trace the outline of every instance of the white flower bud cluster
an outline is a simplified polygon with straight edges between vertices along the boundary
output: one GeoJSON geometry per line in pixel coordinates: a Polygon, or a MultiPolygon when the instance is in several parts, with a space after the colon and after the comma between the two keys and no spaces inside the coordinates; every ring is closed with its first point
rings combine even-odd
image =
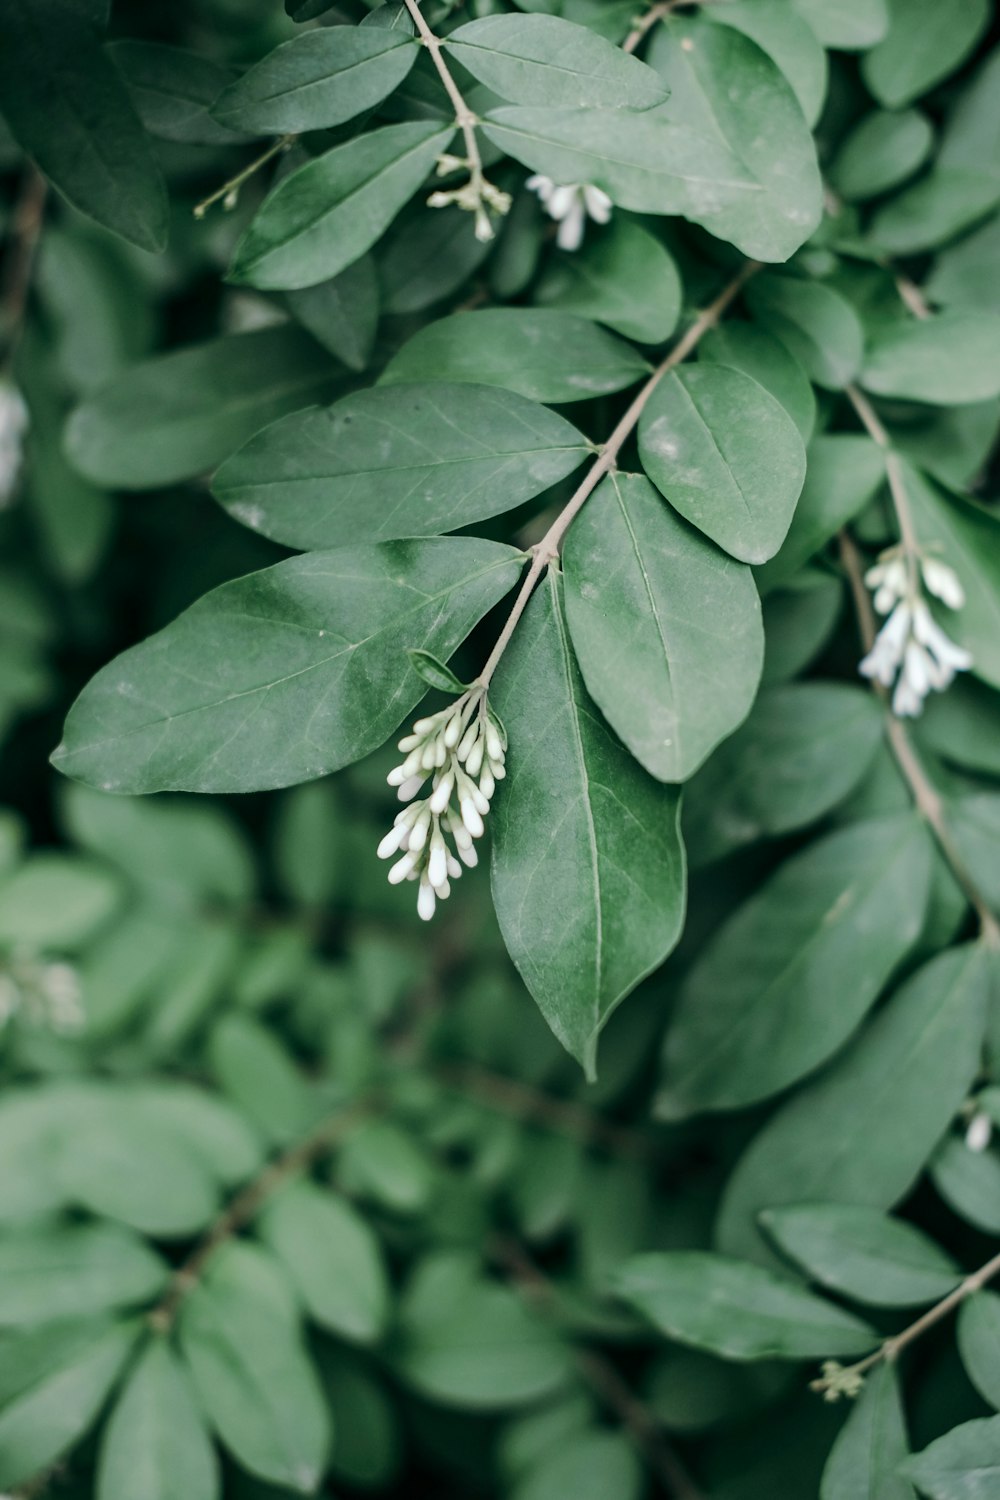
{"type": "Polygon", "coordinates": [[[927,693],[947,689],[958,671],[967,670],[972,664],[971,654],[952,640],[935,620],[923,595],[924,589],[954,611],[965,605],[964,591],[953,569],[939,560],[924,556],[917,558],[896,547],[883,554],[876,565],[865,574],[865,582],[874,592],[875,610],[887,617],[872,647],[859,666],[860,673],[888,687],[895,685],[892,697],[892,711],[901,718],[920,715],[927,693]]]}
{"type": "Polygon", "coordinates": [[[389,785],[397,787],[399,800],[408,804],[397,816],[393,828],[378,845],[377,855],[385,860],[402,851],[402,857],[389,869],[388,880],[393,884],[406,880],[418,882],[417,910],[423,921],[433,917],[437,901],[450,895],[450,881],[461,876],[462,866],[475,867],[479,859],[473,842],[481,836],[497,782],[505,776],[506,735],[500,722],[488,707],[483,688],[473,688],[439,713],[417,720],[411,733],[398,742],[405,758],[387,777],[389,785]],[[414,801],[429,779],[429,794],[414,801]]]}
{"type": "Polygon", "coordinates": [[[488,242],[496,236],[490,216],[490,209],[500,216],[507,215],[511,206],[511,196],[495,187],[468,159],[445,153],[438,158],[436,168],[437,176],[446,176],[463,169],[468,169],[471,174],[467,182],[455,189],[435,192],[427,199],[428,207],[437,208],[454,206],[473,213],[475,217],[475,237],[481,242],[488,242]]]}
{"type": "Polygon", "coordinates": [[[29,419],[27,407],[15,385],[0,379],[0,508],[6,506],[12,498],[20,471],[23,452],[23,442],[29,419]]]}
{"type": "Polygon", "coordinates": [[[611,216],[612,200],[602,189],[590,184],[576,184],[558,185],[551,178],[536,173],[527,180],[527,187],[536,193],[549,215],[560,223],[555,243],[563,250],[572,252],[579,249],[583,241],[588,216],[598,224],[606,224],[611,216]]]}
{"type": "Polygon", "coordinates": [[[67,962],[17,958],[10,961],[6,972],[0,974],[0,1029],[16,1015],[20,1015],[33,1024],[47,1027],[57,1034],[71,1034],[81,1030],[85,1019],[82,1003],[82,989],[77,971],[67,962]]]}

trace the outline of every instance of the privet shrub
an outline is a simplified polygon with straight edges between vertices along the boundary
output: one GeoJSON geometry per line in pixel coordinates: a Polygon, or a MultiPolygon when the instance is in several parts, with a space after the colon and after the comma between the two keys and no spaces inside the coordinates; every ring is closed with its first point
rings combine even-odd
{"type": "Polygon", "coordinates": [[[989,1500],[1000,1495],[1000,1158],[990,1138],[1000,1119],[1000,534],[990,464],[1000,418],[1000,81],[987,0],[664,0],[387,0],[173,0],[1,0],[0,63],[6,250],[0,402],[0,720],[6,812],[0,822],[0,1489],[75,1500],[277,1500],[288,1493],[537,1500],[989,1500]]]}

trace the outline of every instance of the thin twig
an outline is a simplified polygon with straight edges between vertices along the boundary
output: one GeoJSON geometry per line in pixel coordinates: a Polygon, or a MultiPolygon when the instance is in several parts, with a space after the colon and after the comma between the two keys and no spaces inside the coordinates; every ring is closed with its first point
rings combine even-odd
{"type": "Polygon", "coordinates": [[[651,396],[662,379],[694,350],[706,332],[713,328],[747,281],[761,267],[755,262],[748,260],[710,306],[700,313],[674,347],[649,378],[631,403],[585,477],[539,543],[532,550],[532,561],[501,633],[477,680],[484,686],[488,685],[535,587],[545,569],[557,559],[562,538],[575,517],[601,480],[615,468],[620,450],[635,428],[651,396]]]}
{"type": "MultiPolygon", "coordinates": [[[[948,825],[942,800],[926,772],[903,722],[892,713],[886,689],[874,681],[870,684],[881,700],[884,712],[886,736],[900,770],[910,789],[916,807],[929,826],[954,877],[976,913],[983,941],[991,948],[1000,950],[1000,924],[961,855],[948,825]]],[[[839,533],[840,558],[851,588],[863,646],[866,652],[871,649],[876,633],[876,622],[864,580],[862,561],[856,545],[845,529],[839,533]]]]}
{"type": "Polygon", "coordinates": [[[210,206],[221,199],[228,200],[226,207],[235,206],[235,200],[241,186],[247,180],[276,155],[291,148],[298,138],[297,133],[289,133],[278,138],[246,167],[229,179],[218,189],[197,204],[193,210],[194,218],[202,219],[210,206]]]}
{"type": "MultiPolygon", "coordinates": [[[[613,1363],[595,1350],[579,1348],[574,1353],[579,1373],[603,1406],[616,1416],[639,1454],[675,1500],[703,1500],[703,1496],[665,1436],[658,1419],[634,1393],[613,1363]]],[[[506,1272],[513,1287],[544,1314],[550,1315],[558,1310],[560,1295],[558,1288],[534,1262],[517,1240],[507,1236],[494,1238],[490,1246],[493,1257],[506,1272]]]]}
{"type": "MultiPolygon", "coordinates": [[[[841,1380],[845,1377],[860,1376],[882,1361],[894,1362],[904,1349],[947,1316],[970,1296],[980,1291],[1000,1273],[1000,1254],[997,1254],[976,1271],[967,1276],[947,1295],[899,1333],[884,1340],[877,1350],[860,1361],[838,1372],[834,1379],[841,1380]]],[[[829,1382],[822,1378],[812,1383],[812,1389],[826,1391],[830,1390],[829,1382]]]]}
{"type": "Polygon", "coordinates": [[[353,1128],[370,1113],[374,1100],[369,1096],[338,1109],[301,1140],[266,1165],[258,1175],[237,1192],[188,1257],[175,1272],[161,1301],[149,1314],[149,1324],[161,1332],[169,1329],[183,1300],[199,1282],[209,1261],[219,1248],[253,1220],[268,1198],[292,1176],[338,1145],[353,1128]]]}
{"type": "Polygon", "coordinates": [[[443,1082],[454,1086],[476,1101],[518,1120],[534,1121],[587,1146],[598,1146],[619,1157],[638,1159],[648,1158],[653,1146],[653,1139],[648,1133],[609,1121],[581,1105],[543,1092],[519,1081],[469,1063],[440,1067],[436,1072],[443,1082]]]}
{"type": "Polygon", "coordinates": [[[28,166],[23,186],[12,216],[9,248],[5,258],[2,290],[0,294],[0,324],[5,346],[2,368],[9,368],[13,361],[21,336],[43,223],[48,187],[45,177],[33,166],[28,166]]]}
{"type": "Polygon", "coordinates": [[[647,12],[636,19],[632,29],[622,44],[621,50],[629,54],[633,53],[651,29],[668,15],[680,8],[693,5],[709,3],[709,0],[658,0],[647,12]]]}

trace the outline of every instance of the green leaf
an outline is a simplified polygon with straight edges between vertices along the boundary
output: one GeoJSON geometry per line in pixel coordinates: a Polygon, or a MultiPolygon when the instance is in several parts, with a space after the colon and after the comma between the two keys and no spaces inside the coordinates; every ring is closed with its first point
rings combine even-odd
{"type": "Polygon", "coordinates": [[[381,377],[382,384],[456,382],[495,385],[544,403],[574,402],[618,391],[636,383],[650,370],[646,361],[628,345],[586,319],[563,311],[529,308],[497,308],[458,314],[429,323],[396,354],[381,377]]]}
{"type": "Polygon", "coordinates": [[[215,1500],[220,1491],[217,1460],[184,1369],[165,1340],[154,1337],[131,1372],[111,1415],[101,1444],[95,1500],[118,1500],[126,1494],[146,1500],[215,1500]]]}
{"type": "Polygon", "coordinates": [[[988,0],[888,0],[890,27],[887,35],[868,52],[861,64],[862,77],[874,96],[887,108],[896,108],[908,104],[955,71],[973,50],[989,23],[990,11],[988,0]]]}
{"type": "Polygon", "coordinates": [[[809,23],[824,46],[847,51],[864,50],[880,42],[888,30],[889,20],[887,0],[793,0],[794,9],[809,23]]]}
{"type": "Polygon", "coordinates": [[[967,1297],[960,1307],[957,1322],[957,1341],[963,1365],[970,1379],[983,1398],[996,1409],[1000,1409],[1000,1297],[995,1292],[980,1290],[967,1297]]]}
{"type": "Polygon", "coordinates": [[[929,1500],[989,1500],[1000,1485],[1000,1416],[966,1422],[949,1431],[903,1465],[902,1471],[929,1500]]]}
{"type": "Polygon", "coordinates": [[[168,1275],[167,1266],[145,1243],[129,1231],[109,1224],[96,1223],[8,1229],[0,1241],[0,1326],[14,1326],[41,1323],[150,1302],[163,1287],[168,1275]]]}
{"type": "Polygon", "coordinates": [[[207,1226],[219,1209],[219,1189],[192,1145],[167,1122],[143,1110],[127,1092],[95,1088],[81,1100],[73,1126],[61,1142],[55,1166],[56,1177],[70,1201],[81,1204],[93,1212],[120,1221],[151,1236],[182,1239],[207,1226]]]}
{"type": "Polygon", "coordinates": [[[920,724],[920,737],[941,757],[966,768],[1000,778],[1000,695],[971,677],[963,677],[954,682],[946,693],[933,695],[933,701],[927,703],[920,724]]]}
{"type": "Polygon", "coordinates": [[[352,370],[360,371],[367,367],[373,351],[379,316],[379,285],[374,260],[365,254],[334,277],[310,287],[285,293],[285,301],[291,314],[319,343],[352,370]]]}
{"type": "Polygon", "coordinates": [[[867,238],[881,252],[890,256],[911,256],[929,251],[965,232],[992,211],[1000,201],[1000,179],[984,178],[983,173],[956,169],[936,168],[878,210],[868,228],[867,238]]]}
{"type": "Polygon", "coordinates": [[[996,793],[985,792],[949,799],[946,812],[952,828],[954,840],[961,858],[989,906],[1000,909],[1000,865],[996,859],[1000,829],[1000,797],[996,793]]]}
{"type": "Polygon", "coordinates": [[[858,316],[849,302],[831,287],[794,276],[765,273],[752,279],[746,290],[746,299],[756,319],[785,346],[815,383],[827,389],[841,389],[857,376],[862,364],[864,336],[858,316]]]}
{"type": "Polygon", "coordinates": [[[0,946],[29,952],[43,950],[72,950],[87,941],[106,923],[119,906],[123,895],[120,882],[104,867],[68,853],[44,851],[35,855],[0,882],[0,946]]]}
{"type": "Polygon", "coordinates": [[[960,310],[941,313],[925,320],[901,321],[882,327],[872,339],[861,376],[861,384],[873,394],[948,405],[980,401],[1000,394],[1000,317],[989,312],[960,310]]]}
{"type": "Polygon", "coordinates": [[[120,1324],[95,1333],[93,1340],[62,1363],[39,1370],[35,1382],[0,1412],[0,1483],[11,1490],[35,1479],[44,1472],[86,1433],[97,1417],[140,1332],[140,1324],[120,1324]]]}
{"type": "Polygon", "coordinates": [[[256,1020],[246,1015],[230,1014],[222,1018],[213,1029],[209,1041],[209,1056],[213,1072],[224,1091],[254,1122],[264,1136],[274,1144],[286,1144],[301,1135],[314,1120],[316,1109],[305,1081],[278,1037],[256,1020]]]}
{"type": "Polygon", "coordinates": [[[742,562],[761,563],[777,551],[789,527],[806,472],[805,450],[794,422],[776,398],[750,376],[726,366],[710,363],[676,368],[660,381],[644,408],[639,425],[639,449],[643,467],[674,509],[742,562]]]}
{"type": "Polygon", "coordinates": [[[122,80],[104,51],[91,24],[69,0],[8,0],[0,17],[0,91],[5,119],[14,137],[73,206],[108,229],[148,251],[163,251],[168,238],[168,209],[164,180],[122,80]]]}
{"type": "Polygon", "coordinates": [[[749,570],[719,553],[672,513],[645,478],[623,475],[606,478],[571,527],[564,548],[566,618],[588,690],[619,737],[648,771],[662,781],[684,781],[747,714],[757,687],[764,649],[759,605],[749,570]]]}
{"type": "Polygon", "coordinates": [[[760,1216],[760,1223],[777,1246],[820,1285],[851,1300],[878,1307],[910,1307],[935,1302],[952,1291],[962,1278],[955,1262],[919,1229],[903,1220],[890,1218],[875,1208],[852,1204],[818,1203],[766,1210],[760,1216]]]}
{"type": "Polygon", "coordinates": [[[523,560],[513,549],[470,538],[389,543],[297,557],[211,591],[159,634],[110,663],[91,682],[72,709],[54,763],[67,774],[109,790],[134,792],[182,788],[203,791],[263,789],[317,778],[379,748],[426,690],[405,652],[420,647],[447,659],[481,616],[514,585],[523,560]]]}
{"type": "Polygon", "coordinates": [[[682,295],[680,278],[673,258],[654,236],[632,221],[618,217],[601,234],[589,236],[579,251],[554,255],[535,289],[536,302],[591,318],[640,343],[661,343],[674,331],[680,314],[682,295]]]}
{"type": "Polygon", "coordinates": [[[1000,216],[994,216],[982,227],[941,252],[935,259],[933,270],[924,285],[928,297],[934,304],[949,309],[973,308],[995,314],[1000,313],[1000,288],[994,273],[1000,246],[1000,216]]]}
{"type": "Polygon", "coordinates": [[[926,116],[916,109],[898,111],[874,111],[864,117],[850,132],[842,143],[830,171],[831,183],[841,197],[850,202],[861,202],[880,195],[910,178],[926,161],[933,145],[933,129],[926,116]]]}
{"type": "Polygon", "coordinates": [[[698,347],[698,360],[732,367],[751,377],[779,401],[794,421],[804,442],[811,438],[816,417],[816,402],[812,386],[801,365],[778,340],[759,327],[740,321],[728,320],[705,334],[698,347]]]}
{"type": "Polygon", "coordinates": [[[302,132],[336,126],[377,105],[403,81],[420,53],[415,41],[403,34],[379,29],[341,26],[308,31],[279,46],[220,94],[212,110],[213,117],[228,129],[262,134],[302,132]]]}
{"type": "Polygon", "coordinates": [[[314,1493],[324,1469],[330,1441],[330,1420],[316,1374],[296,1327],[294,1306],[273,1265],[258,1251],[250,1257],[248,1247],[230,1243],[214,1256],[207,1273],[182,1303],[179,1321],[180,1347],[192,1374],[201,1406],[225,1446],[249,1472],[300,1493],[314,1493]]]}
{"type": "Polygon", "coordinates": [[[667,956],[681,932],[685,885],[683,853],[677,832],[678,795],[650,779],[611,735],[586,697],[568,636],[558,575],[550,573],[531,601],[497,671],[491,701],[506,723],[510,744],[511,772],[498,790],[493,811],[492,891],[505,944],[552,1031],[593,1078],[598,1034],[618,1003],[667,956]]]}
{"type": "Polygon", "coordinates": [[[434,1166],[428,1154],[408,1131],[386,1119],[370,1119],[361,1123],[344,1142],[338,1161],[337,1181],[351,1197],[361,1196],[396,1214],[422,1213],[427,1207],[435,1188],[434,1166]]]}
{"type": "Polygon", "coordinates": [[[460,1256],[440,1252],[419,1265],[405,1293],[398,1320],[398,1336],[392,1352],[393,1366],[407,1384],[426,1398],[446,1405],[483,1411],[500,1410],[536,1401],[566,1385],[573,1370],[572,1352],[553,1326],[525,1305],[513,1290],[480,1278],[473,1267],[460,1256]]]}
{"type": "Polygon", "coordinates": [[[759,1211],[792,1203],[824,1201],[865,1204],[886,1210],[906,1195],[962,1102],[978,1069],[988,1000],[989,962],[980,945],[972,943],[944,952],[916,971],[833,1065],[776,1112],[751,1143],[726,1186],[717,1227],[717,1243],[727,1252],[770,1261],[756,1225],[759,1211]]]}
{"type": "Polygon", "coordinates": [[[160,1081],[150,1079],[131,1087],[130,1096],[134,1109],[169,1129],[197,1154],[201,1162],[222,1185],[231,1186],[247,1179],[261,1166],[263,1155],[259,1139],[242,1115],[217,1094],[178,1080],[160,1081]]]}
{"type": "Polygon", "coordinates": [[[643,1254],[626,1262],[613,1280],[616,1293],[647,1318],[661,1333],[676,1341],[732,1360],[801,1359],[858,1354],[870,1349],[878,1338],[867,1324],[804,1289],[799,1283],[748,1262],[703,1251],[669,1251],[643,1254]]]}
{"type": "Polygon", "coordinates": [[[588,454],[585,438],[564,419],[521,396],[486,385],[413,385],[378,387],[352,394],[328,409],[303,411],[267,427],[220,468],[212,491],[234,518],[289,546],[311,549],[436,534],[475,523],[520,505],[573,472],[588,454]]]}
{"type": "Polygon", "coordinates": [[[550,15],[493,14],[458,27],[444,39],[444,50],[493,92],[515,104],[644,110],[663,101],[667,91],[653,70],[586,28],[550,15]]]}
{"type": "MultiPolygon", "coordinates": [[[[653,34],[646,56],[670,90],[670,98],[654,112],[665,119],[688,125],[733,158],[740,179],[753,190],[736,194],[731,183],[700,183],[694,210],[681,211],[712,233],[735,244],[746,255],[765,261],[785,261],[815,230],[821,218],[821,186],[813,141],[794,92],[774,61],[747,36],[727,25],[714,25],[706,16],[668,15],[653,34]]],[[[784,46],[788,44],[789,26],[780,26],[784,46]]]]}
{"type": "Polygon", "coordinates": [[[827,84],[827,61],[824,49],[810,23],[798,14],[792,0],[725,0],[707,8],[705,13],[711,21],[732,27],[746,35],[772,59],[791,86],[808,125],[815,127],[825,99],[827,84]]]}
{"type": "Polygon", "coordinates": [[[645,1488],[642,1465],[629,1438],[619,1432],[592,1430],[573,1434],[563,1443],[553,1445],[510,1492],[511,1500],[565,1500],[569,1496],[581,1500],[640,1500],[645,1488]]]}
{"type": "Polygon", "coordinates": [[[259,1232],[289,1273],[289,1278],[310,1315],[323,1327],[349,1340],[367,1344],[377,1341],[385,1328],[389,1309],[389,1286],[380,1246],[368,1224],[344,1198],[304,1181],[290,1184],[268,1202],[258,1222],[259,1232]]]}
{"type": "MultiPolygon", "coordinates": [[[[466,284],[496,248],[495,242],[477,239],[475,215],[453,204],[428,212],[426,204],[418,200],[396,219],[378,247],[378,273],[384,311],[393,314],[421,312],[444,300],[460,296],[466,284]]],[[[523,188],[522,195],[529,198],[537,215],[537,200],[523,188]]],[[[500,233],[506,237],[511,218],[504,218],[500,233]]]]}
{"type": "Polygon", "coordinates": [[[990,1236],[1000,1234],[1000,1158],[992,1151],[972,1151],[959,1136],[949,1135],[941,1143],[930,1164],[930,1175],[939,1194],[958,1215],[990,1236]]]}
{"type": "Polygon", "coordinates": [[[770,687],[760,694],[746,723],[719,749],[686,790],[682,826],[692,866],[701,866],[762,838],[776,838],[815,822],[846,798],[870,768],[882,735],[882,714],[877,701],[869,690],[837,682],[811,682],[770,687]]]}
{"type": "Polygon", "coordinates": [[[110,43],[106,51],[126,80],[133,104],[146,130],[158,138],[176,143],[206,146],[234,144],[244,138],[212,119],[210,111],[217,97],[233,80],[232,70],[196,52],[156,42],[126,38],[110,43]]]}
{"type": "Polygon", "coordinates": [[[895,1367],[884,1360],[866,1376],[864,1386],[832,1448],[822,1476],[819,1500],[914,1500],[913,1488],[896,1471],[909,1454],[904,1412],[895,1367]]]}
{"type": "Polygon", "coordinates": [[[756,572],[756,580],[762,592],[784,585],[849,522],[862,512],[885,482],[885,463],[883,451],[868,437],[858,434],[824,434],[814,438],[808,449],[806,478],[787,534],[778,552],[756,572]]]}
{"type": "Polygon", "coordinates": [[[469,688],[472,684],[461,682],[446,664],[441,662],[429,652],[418,650],[409,650],[408,655],[414,668],[428,686],[447,693],[460,694],[469,688]]]}
{"type": "Polygon", "coordinates": [[[684,979],[665,1046],[660,1112],[675,1117],[712,1109],[735,1109],[777,1093],[827,1060],[853,1032],[920,933],[928,900],[932,850],[924,824],[913,813],[851,825],[824,837],[790,859],[709,938],[684,979]]]}
{"type": "Polygon", "coordinates": [[[155,488],[196,476],[214,467],[269,421],[319,400],[331,399],[339,380],[326,353],[298,329],[281,327],[222,337],[133,365],[76,408],[65,432],[68,456],[81,473],[98,484],[131,489],[155,488]]]}
{"type": "Polygon", "coordinates": [[[229,275],[231,281],[269,289],[297,289],[332,278],[372,247],[401,208],[419,188],[453,135],[453,126],[442,129],[438,121],[419,121],[383,127],[363,134],[311,160],[282,179],[271,192],[237,245],[229,275]]]}
{"type": "Polygon", "coordinates": [[[960,611],[947,613],[947,633],[973,653],[972,673],[995,687],[1000,687],[1000,522],[993,512],[969,500],[943,492],[904,462],[904,481],[913,516],[915,531],[922,545],[954,568],[965,590],[966,602],[960,611]]]}
{"type": "Polygon", "coordinates": [[[995,177],[1000,174],[996,149],[1000,141],[1000,113],[997,84],[1000,79],[1000,56],[993,50],[987,54],[970,82],[964,84],[949,111],[938,156],[938,163],[941,167],[973,170],[995,177]]]}

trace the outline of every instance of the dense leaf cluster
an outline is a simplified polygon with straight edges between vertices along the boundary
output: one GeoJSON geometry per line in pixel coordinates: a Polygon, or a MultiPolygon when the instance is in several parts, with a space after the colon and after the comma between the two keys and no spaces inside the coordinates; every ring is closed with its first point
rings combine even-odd
{"type": "Polygon", "coordinates": [[[989,1500],[1000,1488],[1000,1158],[1000,533],[992,463],[1000,419],[1000,73],[988,0],[676,0],[638,10],[632,0],[183,0],[5,0],[0,6],[0,160],[7,270],[0,295],[0,777],[0,1302],[0,1490],[74,1500],[277,1500],[288,1493],[600,1500],[989,1500]],[[398,808],[393,740],[458,696],[506,737],[486,795],[490,876],[470,868],[428,930],[374,853],[398,808]]]}

